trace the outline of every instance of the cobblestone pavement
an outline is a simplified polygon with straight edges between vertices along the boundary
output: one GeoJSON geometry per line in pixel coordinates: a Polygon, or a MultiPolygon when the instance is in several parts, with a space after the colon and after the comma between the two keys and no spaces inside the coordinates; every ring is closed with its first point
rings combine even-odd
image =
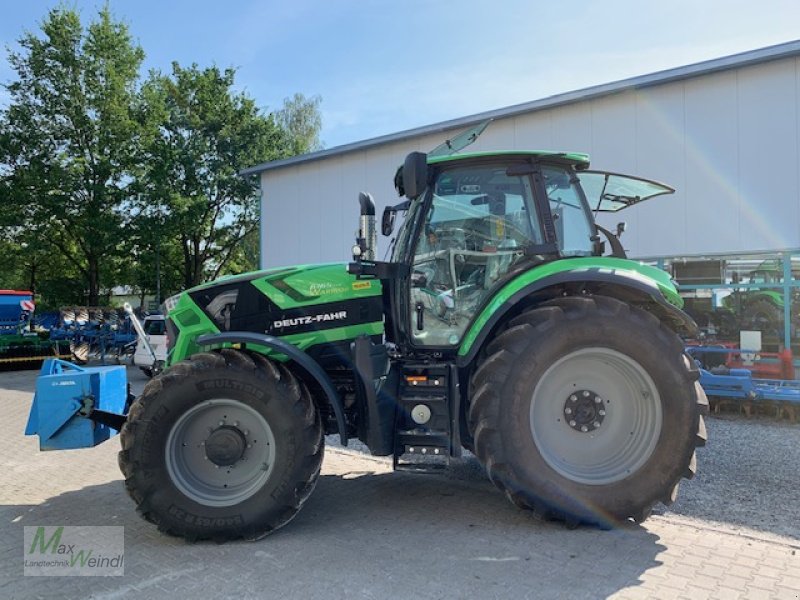
{"type": "MultiPolygon", "coordinates": [[[[778,529],[740,523],[726,524],[666,511],[643,524],[606,532],[588,528],[568,530],[557,524],[541,522],[512,506],[486,480],[471,458],[457,461],[445,473],[434,475],[392,474],[389,462],[329,446],[317,488],[297,518],[280,532],[255,543],[189,544],[162,535],[138,517],[123,488],[116,462],[117,440],[87,450],[39,453],[36,439],[22,436],[36,373],[0,373],[0,536],[0,598],[165,598],[324,598],[692,598],[800,599],[800,523],[789,523],[778,529]],[[125,575],[121,577],[22,577],[23,525],[122,525],[125,529],[125,575]]],[[[129,369],[135,390],[143,384],[142,376],[129,369]]],[[[709,436],[713,441],[714,419],[709,422],[709,436]]],[[[682,491],[691,496],[691,481],[682,491]]],[[[780,519],[780,514],[754,517],[780,519]]]]}

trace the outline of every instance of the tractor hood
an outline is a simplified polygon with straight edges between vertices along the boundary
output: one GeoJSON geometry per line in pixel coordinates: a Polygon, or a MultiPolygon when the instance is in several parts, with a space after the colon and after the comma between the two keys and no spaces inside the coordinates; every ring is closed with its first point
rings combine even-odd
{"type": "Polygon", "coordinates": [[[208,295],[210,290],[240,285],[247,282],[257,289],[280,308],[290,308],[349,300],[355,298],[377,296],[381,295],[381,285],[379,280],[358,280],[347,272],[347,263],[330,263],[326,264],[302,265],[276,268],[223,277],[188,290],[191,297],[208,295]]]}
{"type": "Polygon", "coordinates": [[[229,331],[257,333],[286,338],[301,349],[317,344],[354,339],[359,335],[380,335],[383,331],[382,287],[379,280],[359,280],[347,272],[345,263],[304,265],[271,269],[222,278],[193,288],[181,294],[168,314],[175,339],[169,363],[173,363],[194,352],[193,341],[200,335],[229,331]]]}

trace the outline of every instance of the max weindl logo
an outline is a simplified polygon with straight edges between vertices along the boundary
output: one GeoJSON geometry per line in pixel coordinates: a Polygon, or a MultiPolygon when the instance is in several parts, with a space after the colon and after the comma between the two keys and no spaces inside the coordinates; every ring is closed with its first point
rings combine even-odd
{"type": "Polygon", "coordinates": [[[124,526],[24,526],[24,576],[124,576],[124,526]]]}

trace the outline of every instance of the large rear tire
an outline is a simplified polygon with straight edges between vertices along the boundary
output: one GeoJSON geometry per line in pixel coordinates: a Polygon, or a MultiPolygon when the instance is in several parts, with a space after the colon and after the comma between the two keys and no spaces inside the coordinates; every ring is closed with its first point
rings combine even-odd
{"type": "Polygon", "coordinates": [[[282,527],[294,517],[315,487],[323,458],[324,442],[320,418],[307,390],[288,369],[259,355],[233,350],[197,354],[152,379],[132,406],[121,434],[120,467],[125,477],[125,484],[141,515],[166,533],[192,540],[258,539],[282,527]]]}
{"type": "Polygon", "coordinates": [[[532,509],[545,517],[561,519],[569,524],[588,523],[608,527],[632,517],[638,523],[647,518],[656,502],[673,503],[681,477],[691,478],[695,471],[695,447],[705,444],[705,427],[700,413],[707,409],[707,399],[697,381],[700,373],[684,353],[680,339],[649,313],[608,297],[565,297],[545,303],[519,315],[490,343],[472,378],[473,395],[469,415],[475,441],[475,452],[493,482],[518,506],[532,509]]]}

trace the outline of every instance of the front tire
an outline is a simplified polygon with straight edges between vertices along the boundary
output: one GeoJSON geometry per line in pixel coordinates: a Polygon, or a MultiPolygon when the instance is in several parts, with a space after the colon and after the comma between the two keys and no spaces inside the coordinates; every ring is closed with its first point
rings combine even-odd
{"type": "Polygon", "coordinates": [[[324,442],[320,418],[305,386],[287,369],[259,355],[233,350],[214,352],[197,354],[158,375],[148,383],[141,397],[134,402],[121,433],[120,467],[125,477],[125,484],[142,517],[156,524],[161,531],[191,540],[208,539],[223,541],[242,538],[259,539],[291,521],[315,487],[323,458],[324,442]]]}
{"type": "Polygon", "coordinates": [[[469,416],[475,439],[475,452],[493,481],[515,504],[570,524],[587,523],[610,526],[630,518],[641,523],[657,502],[673,503],[681,477],[692,477],[695,470],[695,447],[705,443],[705,429],[701,414],[708,404],[698,380],[699,372],[684,354],[680,339],[649,313],[607,297],[566,297],[551,301],[519,315],[491,342],[472,379],[473,396],[469,416]]]}

